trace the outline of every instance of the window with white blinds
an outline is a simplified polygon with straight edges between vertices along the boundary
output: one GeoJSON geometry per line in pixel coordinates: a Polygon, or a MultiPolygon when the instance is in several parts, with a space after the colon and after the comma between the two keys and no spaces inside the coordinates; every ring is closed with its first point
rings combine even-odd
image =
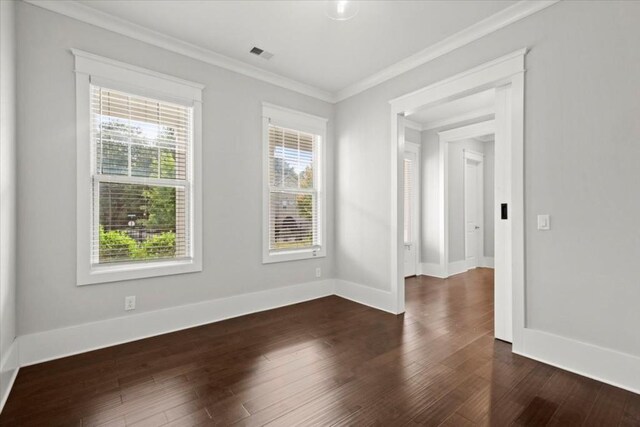
{"type": "Polygon", "coordinates": [[[193,111],[191,107],[148,98],[100,86],[90,85],[90,110],[92,167],[92,225],[91,264],[137,263],[150,261],[187,258],[191,255],[190,212],[191,170],[190,146],[192,139],[193,111]]]}
{"type": "Polygon", "coordinates": [[[74,57],[76,108],[76,164],[77,184],[76,203],[77,285],[86,285],[202,271],[202,103],[204,85],[72,48],[74,57]]]}
{"type": "MultiPolygon", "coordinates": [[[[265,250],[267,258],[265,262],[280,260],[300,259],[324,254],[322,233],[323,225],[322,208],[324,204],[321,182],[323,178],[320,166],[321,162],[323,135],[303,126],[296,128],[296,120],[289,121],[272,119],[267,117],[265,150],[266,156],[266,219],[265,250]]],[[[320,124],[325,127],[325,121],[320,124]]]]}

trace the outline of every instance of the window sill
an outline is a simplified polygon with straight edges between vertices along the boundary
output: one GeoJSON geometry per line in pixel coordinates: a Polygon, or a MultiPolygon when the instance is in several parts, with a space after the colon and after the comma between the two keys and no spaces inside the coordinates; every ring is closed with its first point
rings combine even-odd
{"type": "Polygon", "coordinates": [[[263,264],[266,264],[291,261],[310,259],[321,258],[326,257],[326,251],[323,249],[314,251],[313,249],[302,249],[298,250],[270,252],[263,254],[263,264]]]}
{"type": "Polygon", "coordinates": [[[150,262],[138,264],[123,264],[108,266],[99,266],[89,267],[86,272],[78,271],[78,286],[121,281],[163,276],[188,273],[197,272],[202,271],[201,263],[191,259],[183,260],[150,262]]]}

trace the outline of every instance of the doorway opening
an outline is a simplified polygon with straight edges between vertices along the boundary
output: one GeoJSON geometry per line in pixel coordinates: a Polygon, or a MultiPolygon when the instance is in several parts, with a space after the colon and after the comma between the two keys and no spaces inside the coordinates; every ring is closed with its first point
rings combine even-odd
{"type": "Polygon", "coordinates": [[[524,99],[524,57],[527,51],[523,49],[391,101],[392,151],[392,268],[391,287],[397,313],[404,312],[404,278],[413,269],[410,257],[416,257],[415,273],[445,277],[477,267],[495,267],[494,305],[495,337],[513,343],[517,352],[524,325],[523,109],[524,99]],[[423,134],[426,126],[438,130],[437,157],[428,151],[434,149],[421,143],[418,154],[423,161],[417,163],[422,170],[418,183],[413,182],[412,154],[412,134],[418,127],[423,134]],[[488,108],[475,108],[472,114],[444,117],[439,121],[432,118],[427,126],[419,119],[424,112],[444,111],[452,106],[477,101],[484,98],[493,99],[488,108]],[[493,198],[485,197],[487,171],[493,171],[493,198]],[[416,213],[411,192],[420,192],[417,203],[422,208],[416,213]],[[490,141],[494,146],[491,162],[484,148],[490,141]],[[452,164],[448,161],[454,157],[460,173],[452,174],[452,164]],[[412,251],[416,227],[419,233],[417,248],[412,251]],[[438,211],[435,232],[433,219],[427,214],[438,211]],[[494,225],[494,242],[492,246],[489,225],[494,225]],[[459,191],[454,194],[449,187],[453,187],[452,176],[459,191]],[[436,185],[438,192],[427,191],[436,185]],[[416,214],[421,221],[415,222],[416,214]]]}

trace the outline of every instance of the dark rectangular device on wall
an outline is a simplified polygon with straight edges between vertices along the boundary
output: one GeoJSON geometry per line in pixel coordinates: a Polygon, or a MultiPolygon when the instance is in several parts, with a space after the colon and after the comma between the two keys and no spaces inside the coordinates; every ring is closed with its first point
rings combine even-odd
{"type": "Polygon", "coordinates": [[[504,220],[508,219],[508,204],[506,203],[502,203],[501,206],[501,219],[504,220]]]}

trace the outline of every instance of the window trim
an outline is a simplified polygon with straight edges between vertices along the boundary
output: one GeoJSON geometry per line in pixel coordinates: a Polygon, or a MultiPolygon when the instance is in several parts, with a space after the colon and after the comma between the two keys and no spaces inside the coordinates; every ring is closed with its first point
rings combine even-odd
{"type": "Polygon", "coordinates": [[[264,102],[262,103],[263,137],[262,166],[263,170],[263,201],[262,224],[263,237],[262,258],[263,264],[326,257],[327,248],[326,231],[326,161],[327,127],[328,119],[264,102]],[[269,163],[269,124],[294,130],[311,133],[320,137],[320,143],[317,149],[318,174],[317,185],[317,208],[318,218],[317,225],[318,229],[317,233],[320,245],[318,250],[307,248],[273,252],[269,251],[269,202],[270,198],[269,163]]]}
{"type": "Polygon", "coordinates": [[[76,89],[76,130],[77,204],[76,209],[77,231],[77,267],[77,282],[78,286],[202,271],[202,98],[203,85],[106,58],[76,49],[71,49],[75,63],[76,89]],[[90,88],[92,84],[164,101],[182,104],[193,108],[193,139],[191,149],[191,181],[189,223],[189,230],[191,241],[191,259],[168,260],[131,263],[119,263],[112,265],[92,265],[91,259],[92,219],[91,199],[93,191],[90,123],[90,88]]]}

